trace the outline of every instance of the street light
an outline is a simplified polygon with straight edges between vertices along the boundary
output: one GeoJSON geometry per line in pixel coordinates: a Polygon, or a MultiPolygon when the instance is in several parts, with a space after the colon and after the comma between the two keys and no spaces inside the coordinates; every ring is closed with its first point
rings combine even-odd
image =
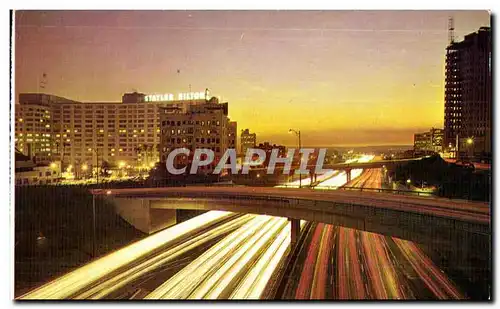
{"type": "Polygon", "coordinates": [[[93,151],[96,155],[96,184],[98,187],[99,183],[99,173],[101,168],[99,166],[99,150],[97,147],[93,149],[92,148],[88,148],[88,151],[93,151]]]}
{"type": "MultiPolygon", "coordinates": [[[[301,144],[301,134],[300,130],[289,129],[289,133],[295,133],[298,138],[298,144],[299,152],[300,154],[301,144]]],[[[299,172],[299,188],[301,188],[302,176],[301,172],[300,174],[299,172]]]]}
{"type": "Polygon", "coordinates": [[[81,165],[82,175],[83,179],[85,179],[85,176],[82,174],[86,174],[86,172],[88,169],[88,167],[86,163],[84,163],[81,165]]]}
{"type": "Polygon", "coordinates": [[[473,154],[473,150],[474,138],[472,137],[468,137],[466,141],[469,155],[469,160],[472,160],[473,154]]]}

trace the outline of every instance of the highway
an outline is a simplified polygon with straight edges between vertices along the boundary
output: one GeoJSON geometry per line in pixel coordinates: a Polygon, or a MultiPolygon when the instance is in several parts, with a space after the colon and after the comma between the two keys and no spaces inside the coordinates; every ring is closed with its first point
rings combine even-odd
{"type": "Polygon", "coordinates": [[[159,232],[81,267],[34,290],[18,298],[21,299],[62,299],[103,298],[163,264],[173,260],[180,255],[222,235],[229,233],[256,216],[252,215],[238,216],[229,212],[211,211],[159,232]]]}
{"type": "MultiPolygon", "coordinates": [[[[48,283],[18,298],[23,299],[257,299],[265,298],[269,283],[287,256],[290,246],[290,225],[286,218],[252,214],[239,214],[223,211],[211,211],[161,231],[88,264],[48,283]]],[[[458,299],[465,297],[417,244],[397,238],[316,222],[300,223],[308,225],[306,234],[285,289],[285,294],[276,296],[288,299],[458,299]]],[[[378,169],[356,170],[351,182],[346,184],[345,172],[336,172],[323,176],[321,186],[332,188],[329,184],[335,183],[335,188],[344,185],[351,187],[379,188],[382,184],[382,171],[378,169]]],[[[456,203],[424,198],[419,200],[418,211],[440,211],[446,215],[464,213],[477,219],[482,215],[489,220],[489,209],[470,203],[456,203]]],[[[281,189],[277,188],[249,188],[250,192],[268,195],[284,190],[288,195],[314,198],[325,195],[333,197],[340,193],[342,199],[351,198],[353,191],[281,189]]],[[[362,194],[373,205],[383,207],[415,208],[415,204],[396,203],[388,206],[386,201],[394,201],[396,197],[389,195],[378,201],[370,194],[362,194]]],[[[163,194],[175,190],[186,190],[190,192],[199,192],[199,188],[154,188],[152,192],[163,194]]],[[[203,192],[219,195],[239,188],[222,188],[206,187],[203,192]]],[[[128,196],[132,193],[137,194],[135,189],[122,189],[112,193],[118,196],[128,196]]]]}
{"type": "MultiPolygon", "coordinates": [[[[447,277],[416,244],[405,240],[357,230],[320,223],[310,223],[314,226],[310,230],[298,256],[290,281],[285,292],[284,299],[338,299],[342,300],[359,299],[460,299],[464,297],[447,277]]],[[[361,175],[346,185],[350,187],[364,187],[377,188],[381,186],[382,174],[381,169],[367,169],[361,175]]]]}
{"type": "MultiPolygon", "coordinates": [[[[239,298],[248,297],[252,295],[257,299],[263,292],[268,280],[254,281],[267,272],[268,277],[275,269],[269,269],[265,262],[271,261],[276,252],[284,253],[283,249],[289,244],[289,225],[287,219],[267,216],[256,216],[255,218],[230,235],[219,242],[194,261],[148,295],[145,299],[198,299],[239,298]],[[263,259],[261,263],[257,262],[264,254],[272,259],[263,259]],[[271,250],[270,246],[275,243],[271,250]],[[246,276],[251,276],[247,280],[246,276]]],[[[280,255],[276,259],[281,259],[280,255]]]]}
{"type": "Polygon", "coordinates": [[[285,256],[290,244],[290,225],[286,218],[250,214],[242,215],[227,212],[211,211],[157,233],[54,280],[18,298],[21,299],[132,299],[260,299],[264,294],[269,281],[285,256]]]}
{"type": "MultiPolygon", "coordinates": [[[[306,177],[301,180],[297,180],[290,182],[287,183],[283,185],[278,185],[274,187],[278,188],[299,188],[301,184],[303,188],[304,187],[307,187],[311,185],[311,179],[310,177],[306,177]]],[[[331,170],[323,174],[317,175],[316,180],[318,182],[323,182],[328,179],[334,176],[339,174],[340,172],[336,170],[331,170]]]]}

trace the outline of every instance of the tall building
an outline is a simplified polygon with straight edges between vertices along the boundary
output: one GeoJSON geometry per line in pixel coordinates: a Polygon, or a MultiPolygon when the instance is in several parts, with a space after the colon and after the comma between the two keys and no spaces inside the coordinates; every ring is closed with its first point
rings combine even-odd
{"type": "Polygon", "coordinates": [[[229,123],[228,144],[228,148],[237,149],[237,122],[235,121],[230,121],[229,123]]]}
{"type": "Polygon", "coordinates": [[[246,154],[248,148],[255,148],[256,144],[256,133],[250,133],[249,129],[245,129],[244,131],[243,129],[240,136],[241,152],[243,155],[246,154]]]}
{"type": "Polygon", "coordinates": [[[180,100],[174,100],[173,95],[145,95],[137,92],[123,95],[122,102],[93,102],[83,103],[51,95],[38,93],[26,93],[20,94],[15,109],[15,140],[16,148],[24,154],[33,158],[38,163],[48,163],[56,161],[62,161],[62,169],[73,166],[73,171],[78,174],[90,173],[93,167],[100,166],[104,161],[116,165],[136,167],[140,168],[149,167],[159,160],[158,146],[160,142],[160,108],[169,106],[183,110],[189,105],[201,104],[206,102],[203,92],[196,93],[196,97],[190,93],[177,95],[180,100]]]}
{"type": "Polygon", "coordinates": [[[414,134],[414,153],[435,152],[441,152],[443,147],[443,129],[432,128],[429,132],[418,133],[414,134]]]}
{"type": "Polygon", "coordinates": [[[445,111],[444,124],[444,149],[456,152],[458,147],[459,153],[472,153],[476,156],[491,156],[492,104],[491,52],[492,45],[491,38],[491,29],[487,27],[482,27],[476,32],[466,35],[462,42],[451,42],[446,51],[445,111]]]}
{"type": "Polygon", "coordinates": [[[54,114],[57,113],[57,107],[66,104],[72,104],[76,102],[58,96],[34,93],[19,94],[18,104],[15,105],[15,145],[18,150],[25,155],[33,159],[37,163],[46,163],[56,159],[55,157],[57,150],[57,143],[55,136],[56,129],[53,125],[60,119],[54,120],[54,114]]]}
{"type": "Polygon", "coordinates": [[[219,103],[218,99],[214,97],[207,101],[203,100],[202,104],[188,104],[183,107],[177,106],[169,106],[161,108],[160,118],[161,124],[160,158],[161,162],[165,162],[170,152],[177,148],[186,148],[191,150],[191,156],[187,157],[182,155],[175,156],[174,165],[177,169],[188,165],[188,169],[193,160],[194,151],[199,148],[210,149],[215,153],[214,161],[208,166],[199,167],[198,173],[211,173],[227,149],[235,147],[236,131],[236,122],[231,122],[228,117],[228,103],[219,103]]]}

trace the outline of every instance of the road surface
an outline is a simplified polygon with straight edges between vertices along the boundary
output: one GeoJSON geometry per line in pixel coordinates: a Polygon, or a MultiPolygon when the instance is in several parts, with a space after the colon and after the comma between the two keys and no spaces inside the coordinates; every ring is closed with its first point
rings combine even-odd
{"type": "MultiPolygon", "coordinates": [[[[460,299],[464,297],[450,280],[416,244],[408,241],[342,227],[337,227],[321,223],[312,223],[313,226],[300,252],[289,283],[283,297],[289,299],[339,299],[343,300],[362,299],[460,299]]],[[[352,180],[347,186],[377,188],[381,187],[382,175],[381,169],[367,169],[360,176],[352,180]]]]}

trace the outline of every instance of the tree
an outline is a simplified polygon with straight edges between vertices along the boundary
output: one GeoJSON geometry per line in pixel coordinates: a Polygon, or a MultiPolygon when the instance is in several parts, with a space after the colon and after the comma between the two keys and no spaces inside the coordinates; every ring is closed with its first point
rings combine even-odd
{"type": "Polygon", "coordinates": [[[99,171],[101,176],[105,177],[109,176],[109,172],[111,169],[115,167],[107,161],[105,160],[103,160],[101,164],[100,169],[99,171]]]}

